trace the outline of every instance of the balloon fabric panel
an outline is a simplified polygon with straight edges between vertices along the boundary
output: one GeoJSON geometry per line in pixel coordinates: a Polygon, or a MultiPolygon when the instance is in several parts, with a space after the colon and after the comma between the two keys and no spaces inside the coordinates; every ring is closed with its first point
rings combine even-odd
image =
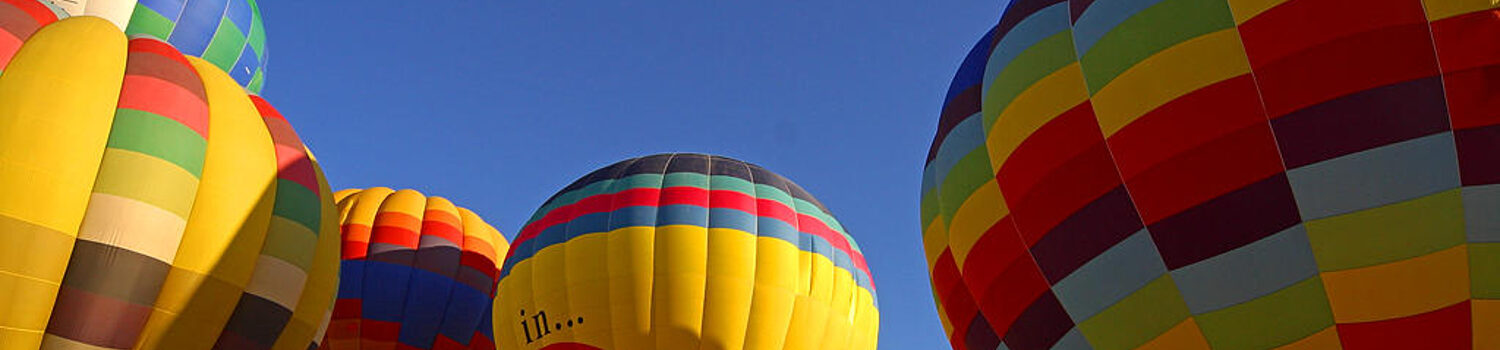
{"type": "Polygon", "coordinates": [[[0,248],[0,289],[8,291],[0,309],[0,349],[34,349],[39,347],[70,256],[106,146],[115,104],[120,94],[120,78],[125,70],[126,39],[104,20],[85,18],[42,27],[14,55],[0,78],[0,99],[6,107],[1,113],[0,163],[6,171],[0,172],[0,187],[6,195],[0,202],[0,222],[6,234],[0,248]],[[65,93],[35,89],[55,80],[78,82],[65,93]],[[65,45],[72,40],[90,42],[81,53],[74,45],[65,45]]]}
{"type": "Polygon", "coordinates": [[[1500,338],[1482,330],[1497,324],[1495,284],[1496,198],[1498,139],[1500,93],[1493,74],[1500,66],[1500,15],[1494,2],[1458,0],[1384,0],[1353,3],[1341,0],[1224,1],[1220,0],[1019,0],[1009,4],[995,28],[976,45],[953,79],[924,171],[922,214],[925,248],[940,313],[954,349],[1025,349],[1082,346],[1097,348],[1264,348],[1287,346],[1486,348],[1500,346],[1500,338]]]}
{"type": "Polygon", "coordinates": [[[502,347],[523,349],[586,348],[621,349],[681,348],[784,348],[869,349],[875,346],[878,311],[863,254],[823,206],[799,186],[760,167],[727,158],[697,154],[665,154],[622,161],[584,176],[548,200],[524,227],[504,267],[495,311],[496,337],[502,347]]]}

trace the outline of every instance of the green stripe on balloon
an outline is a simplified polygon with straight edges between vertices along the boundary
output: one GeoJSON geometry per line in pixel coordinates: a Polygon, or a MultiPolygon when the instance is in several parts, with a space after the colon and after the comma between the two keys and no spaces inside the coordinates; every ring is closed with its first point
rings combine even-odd
{"type": "Polygon", "coordinates": [[[184,169],[196,177],[201,176],[207,143],[201,135],[179,122],[150,112],[122,108],[117,110],[116,116],[108,142],[108,147],[134,151],[160,158],[184,169]]]}
{"type": "Polygon", "coordinates": [[[201,57],[226,71],[233,69],[242,52],[245,48],[246,37],[226,16],[221,22],[212,40],[201,57]]]}
{"type": "Polygon", "coordinates": [[[132,34],[143,34],[150,35],[164,40],[170,35],[176,24],[169,18],[143,5],[138,3],[127,27],[126,32],[132,34]]]}

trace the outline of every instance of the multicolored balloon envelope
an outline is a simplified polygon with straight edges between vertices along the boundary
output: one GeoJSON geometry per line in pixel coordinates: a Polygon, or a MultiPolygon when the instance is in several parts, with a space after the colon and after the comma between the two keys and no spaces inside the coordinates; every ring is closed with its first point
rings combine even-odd
{"type": "Polygon", "coordinates": [[[490,312],[499,270],[499,258],[508,251],[509,245],[501,234],[475,214],[439,197],[427,197],[416,191],[373,188],[343,190],[336,193],[343,241],[343,257],[338,296],[329,332],[321,348],[332,350],[417,349],[459,350],[464,349],[495,349],[490,312]]]}
{"type": "Polygon", "coordinates": [[[1500,349],[1500,185],[1500,13],[1494,0],[1015,0],[964,61],[952,84],[924,171],[922,214],[925,245],[939,309],[953,346],[959,349],[1270,349],[1500,349]]]}
{"type": "Polygon", "coordinates": [[[755,165],[728,158],[697,154],[661,154],[622,161],[585,175],[549,199],[524,227],[504,265],[494,312],[497,341],[502,349],[875,349],[879,317],[871,275],[859,248],[828,210],[802,188],[783,177],[755,165]]]}
{"type": "Polygon", "coordinates": [[[101,17],[113,22],[129,35],[148,35],[165,40],[185,54],[200,57],[229,73],[234,79],[252,93],[260,93],[264,84],[264,71],[267,59],[265,30],[260,12],[255,0],[2,0],[0,5],[33,2],[46,2],[73,16],[86,15],[101,17]]]}
{"type": "Polygon", "coordinates": [[[0,349],[307,349],[326,318],[334,296],[339,247],[331,195],[318,167],[286,120],[261,98],[247,95],[229,76],[201,59],[183,56],[167,43],[150,38],[129,39],[117,27],[98,17],[82,16],[58,20],[40,3],[16,1],[0,5],[5,31],[25,43],[0,47],[0,173],[0,349]]]}

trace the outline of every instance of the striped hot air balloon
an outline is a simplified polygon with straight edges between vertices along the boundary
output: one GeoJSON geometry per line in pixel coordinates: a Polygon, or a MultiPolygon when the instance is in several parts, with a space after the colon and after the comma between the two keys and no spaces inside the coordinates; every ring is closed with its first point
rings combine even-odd
{"type": "Polygon", "coordinates": [[[118,26],[131,36],[148,35],[167,41],[184,54],[202,58],[227,72],[251,93],[260,93],[264,84],[264,72],[267,60],[265,29],[258,5],[255,0],[5,0],[0,2],[47,2],[72,15],[87,15],[105,18],[118,26]]]}
{"type": "Polygon", "coordinates": [[[728,158],[698,154],[662,154],[621,161],[580,178],[545,202],[521,231],[504,265],[494,312],[497,339],[501,349],[875,349],[879,319],[874,286],[862,251],[828,210],[800,186],[759,166],[728,158]]]}
{"type": "Polygon", "coordinates": [[[250,96],[227,75],[202,59],[184,56],[167,43],[151,38],[128,39],[117,27],[97,17],[81,16],[57,20],[57,13],[36,1],[0,2],[0,26],[11,41],[0,41],[0,180],[0,349],[308,349],[327,319],[334,295],[339,247],[331,195],[319,169],[285,119],[260,97],[250,96]]]}
{"type": "Polygon", "coordinates": [[[1491,0],[1014,0],[964,61],[953,81],[925,167],[921,216],[935,296],[954,349],[1500,349],[1500,185],[1500,5],[1491,0]]]}
{"type": "Polygon", "coordinates": [[[456,350],[465,349],[495,349],[490,311],[498,275],[500,259],[510,247],[501,234],[470,210],[458,207],[442,197],[429,197],[413,190],[394,191],[387,188],[341,190],[336,195],[343,244],[339,291],[330,329],[321,349],[338,350],[408,349],[456,350]]]}

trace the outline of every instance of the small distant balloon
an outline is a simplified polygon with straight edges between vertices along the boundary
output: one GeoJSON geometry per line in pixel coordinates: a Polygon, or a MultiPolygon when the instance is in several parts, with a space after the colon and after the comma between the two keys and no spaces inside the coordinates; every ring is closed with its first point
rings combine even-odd
{"type": "Polygon", "coordinates": [[[321,349],[339,350],[411,349],[458,350],[462,349],[495,350],[491,312],[501,259],[510,247],[502,235],[473,212],[456,206],[445,198],[426,196],[414,190],[394,190],[387,188],[346,189],[336,193],[343,244],[338,296],[329,331],[321,349]]]}

